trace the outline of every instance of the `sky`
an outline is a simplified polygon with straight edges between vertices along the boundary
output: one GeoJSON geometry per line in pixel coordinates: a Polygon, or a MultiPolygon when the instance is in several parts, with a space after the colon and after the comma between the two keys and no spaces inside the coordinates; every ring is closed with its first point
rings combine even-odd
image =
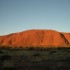
{"type": "Polygon", "coordinates": [[[49,29],[58,31],[63,32],[70,32],[70,0],[0,0],[0,35],[4,35],[12,33],[19,32],[31,29],[49,29]]]}

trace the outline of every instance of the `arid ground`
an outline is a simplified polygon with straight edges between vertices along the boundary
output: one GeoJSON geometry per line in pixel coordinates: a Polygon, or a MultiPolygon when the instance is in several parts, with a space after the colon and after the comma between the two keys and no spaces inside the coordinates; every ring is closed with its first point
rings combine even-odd
{"type": "Polygon", "coordinates": [[[41,47],[37,48],[39,47],[35,48],[33,47],[27,48],[29,47],[25,48],[9,48],[3,47],[1,48],[0,49],[0,70],[70,70],[70,48],[39,48],[41,47]]]}

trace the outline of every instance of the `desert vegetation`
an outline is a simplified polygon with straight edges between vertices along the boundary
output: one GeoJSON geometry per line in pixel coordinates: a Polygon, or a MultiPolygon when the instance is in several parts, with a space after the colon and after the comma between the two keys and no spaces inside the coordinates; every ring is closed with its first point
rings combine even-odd
{"type": "Polygon", "coordinates": [[[27,48],[29,47],[24,48],[20,47],[21,48],[17,48],[5,47],[4,46],[0,48],[0,70],[70,70],[70,48],[60,47],[62,48],[58,47],[60,48],[45,48],[39,47],[33,48],[35,47],[31,47],[27,48]]]}

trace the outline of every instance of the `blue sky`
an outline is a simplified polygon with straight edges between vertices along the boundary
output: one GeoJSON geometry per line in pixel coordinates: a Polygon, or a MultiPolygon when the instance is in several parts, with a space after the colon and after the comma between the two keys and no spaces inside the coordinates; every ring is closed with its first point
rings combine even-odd
{"type": "Polygon", "coordinates": [[[70,0],[0,0],[0,35],[3,35],[11,33],[18,32],[30,29],[49,29],[56,30],[62,32],[70,32],[70,0]]]}

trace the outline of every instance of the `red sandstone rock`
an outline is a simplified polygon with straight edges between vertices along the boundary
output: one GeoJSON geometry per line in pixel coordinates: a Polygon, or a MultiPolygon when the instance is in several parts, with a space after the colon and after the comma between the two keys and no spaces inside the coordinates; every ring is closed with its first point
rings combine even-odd
{"type": "Polygon", "coordinates": [[[70,33],[63,33],[52,30],[26,30],[28,31],[18,32],[20,33],[15,33],[3,36],[0,36],[0,45],[3,46],[3,45],[8,46],[13,46],[14,48],[14,46],[18,47],[22,46],[23,47],[32,47],[30,46],[37,47],[62,47],[66,46],[66,47],[70,46],[70,33]]]}

